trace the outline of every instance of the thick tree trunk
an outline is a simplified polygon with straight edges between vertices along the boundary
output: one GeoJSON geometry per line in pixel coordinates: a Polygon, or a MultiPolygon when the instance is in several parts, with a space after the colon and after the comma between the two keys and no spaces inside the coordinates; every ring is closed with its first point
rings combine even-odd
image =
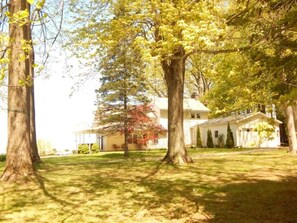
{"type": "MultiPolygon", "coordinates": [[[[7,159],[5,169],[1,177],[1,180],[6,181],[11,181],[24,180],[35,174],[32,161],[31,152],[30,127],[30,87],[26,84],[20,84],[20,82],[28,81],[30,73],[30,65],[28,59],[24,60],[19,56],[26,55],[22,48],[22,44],[23,40],[27,40],[28,34],[30,27],[28,24],[22,25],[10,21],[9,26],[9,33],[11,41],[10,50],[10,60],[8,78],[8,134],[7,155],[7,159]]],[[[21,10],[25,10],[30,7],[27,1],[19,0],[11,0],[9,3],[9,8],[11,16],[21,10]]]]}
{"type": "Polygon", "coordinates": [[[297,144],[296,131],[296,127],[294,123],[294,113],[293,106],[291,105],[286,105],[286,111],[287,129],[287,133],[289,141],[289,152],[292,154],[297,154],[297,144]]]}
{"type": "Polygon", "coordinates": [[[185,72],[185,60],[183,51],[178,52],[170,60],[166,60],[162,61],[162,66],[165,76],[167,86],[168,94],[168,148],[167,153],[163,160],[168,163],[177,164],[182,164],[186,163],[193,162],[186,150],[184,140],[184,133],[183,122],[184,118],[183,107],[184,82],[185,72]]]}

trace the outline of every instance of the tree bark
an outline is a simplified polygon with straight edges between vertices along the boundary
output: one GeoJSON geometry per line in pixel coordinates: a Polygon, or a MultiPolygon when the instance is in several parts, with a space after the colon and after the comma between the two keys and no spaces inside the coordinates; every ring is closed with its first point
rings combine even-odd
{"type": "Polygon", "coordinates": [[[163,160],[168,163],[175,164],[181,164],[193,162],[186,150],[184,140],[184,130],[183,123],[184,119],[183,106],[184,84],[185,72],[185,57],[182,49],[171,58],[167,60],[162,60],[162,66],[165,76],[167,86],[168,96],[168,148],[167,153],[163,160]]]}
{"type": "Polygon", "coordinates": [[[35,56],[34,45],[33,47],[31,28],[29,28],[29,32],[28,39],[32,41],[30,42],[31,48],[31,50],[29,55],[30,75],[31,79],[30,92],[30,134],[32,154],[32,159],[33,163],[37,163],[41,162],[41,160],[38,152],[37,141],[36,133],[35,110],[35,98],[34,83],[35,75],[34,70],[35,56]]]}
{"type": "Polygon", "coordinates": [[[287,105],[285,106],[286,111],[287,127],[287,133],[289,141],[289,153],[293,154],[297,154],[297,144],[296,131],[296,127],[294,123],[294,112],[293,105],[287,105]]]}
{"type": "Polygon", "coordinates": [[[33,163],[37,163],[41,162],[41,161],[38,150],[37,143],[36,131],[35,112],[35,102],[34,83],[34,78],[32,81],[32,85],[30,91],[30,135],[31,145],[32,161],[33,163]]]}
{"type": "MultiPolygon", "coordinates": [[[[13,21],[9,23],[9,35],[11,40],[10,51],[10,56],[9,54],[10,61],[8,73],[8,132],[7,155],[6,166],[0,180],[7,181],[12,181],[25,180],[34,175],[35,171],[33,166],[31,152],[30,127],[30,88],[27,83],[26,83],[30,74],[30,66],[28,58],[24,60],[20,58],[20,55],[25,55],[22,45],[23,40],[27,41],[28,33],[30,26],[28,23],[21,25],[13,21]],[[24,84],[20,84],[20,81],[25,82],[24,84]]],[[[9,3],[9,7],[10,15],[12,16],[19,11],[28,9],[30,6],[27,1],[19,0],[11,0],[9,3]]],[[[29,17],[28,15],[27,21],[29,21],[29,17]]]]}

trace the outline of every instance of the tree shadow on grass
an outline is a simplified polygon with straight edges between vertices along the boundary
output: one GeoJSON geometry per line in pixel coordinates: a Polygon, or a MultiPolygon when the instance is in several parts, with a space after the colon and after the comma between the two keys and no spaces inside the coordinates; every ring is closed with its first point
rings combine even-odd
{"type": "MultiPolygon", "coordinates": [[[[224,165],[223,160],[212,159],[211,166],[206,159],[198,165],[191,165],[184,167],[172,166],[157,162],[149,161],[141,162],[129,160],[113,163],[91,162],[77,163],[78,159],[59,165],[59,167],[53,164],[40,166],[39,172],[45,177],[39,177],[39,188],[46,198],[42,200],[58,208],[55,212],[59,214],[59,221],[78,222],[117,222],[112,220],[125,216],[123,221],[141,222],[141,218],[134,217],[140,215],[155,222],[239,222],[293,222],[297,217],[297,177],[285,177],[277,176],[276,170],[263,171],[283,180],[276,181],[272,180],[259,180],[258,172],[251,175],[234,167],[230,170],[223,168],[232,164],[224,165]],[[89,220],[84,216],[91,216],[94,220],[89,220]],[[209,165],[203,166],[204,162],[209,165]]],[[[26,205],[35,209],[33,202],[26,205]]],[[[10,213],[19,209],[11,209],[10,213]]]]}
{"type": "Polygon", "coordinates": [[[164,216],[168,219],[178,219],[184,216],[189,216],[187,222],[229,222],[236,223],[265,222],[281,222],[292,223],[297,221],[297,177],[286,177],[282,181],[256,180],[238,179],[240,183],[231,183],[221,186],[204,183],[196,181],[178,179],[173,181],[167,180],[155,180],[151,181],[145,180],[139,183],[148,189],[154,196],[150,198],[139,194],[134,194],[134,199],[143,203],[149,209],[153,212],[162,206],[165,211],[164,216]],[[195,218],[195,213],[199,214],[198,218],[195,218]],[[201,190],[201,194],[197,193],[201,190]],[[180,201],[184,206],[179,203],[180,201]]]}
{"type": "Polygon", "coordinates": [[[212,218],[206,222],[232,222],[236,223],[261,222],[281,222],[292,223],[297,221],[297,177],[288,177],[280,181],[257,180],[252,182],[228,184],[219,188],[213,192],[205,195],[200,199],[200,204],[204,206],[206,212],[211,214],[212,218]]]}
{"type": "Polygon", "coordinates": [[[56,202],[64,206],[69,205],[74,205],[66,200],[61,199],[56,196],[55,196],[48,191],[45,185],[45,183],[46,179],[43,177],[37,174],[36,173],[36,177],[38,184],[39,188],[40,188],[45,196],[49,198],[55,202],[56,202]]]}

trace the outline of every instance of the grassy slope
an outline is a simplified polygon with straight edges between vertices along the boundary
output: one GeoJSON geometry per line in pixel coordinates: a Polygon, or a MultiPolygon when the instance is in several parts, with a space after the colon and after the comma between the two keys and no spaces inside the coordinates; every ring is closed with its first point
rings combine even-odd
{"type": "MultiPolygon", "coordinates": [[[[43,159],[43,163],[38,167],[38,171],[41,176],[37,182],[24,185],[8,185],[1,183],[0,188],[0,222],[144,222],[267,222],[294,222],[297,218],[297,161],[296,157],[288,155],[284,150],[257,152],[246,154],[227,154],[219,156],[201,156],[200,153],[205,153],[206,150],[190,151],[195,160],[194,164],[179,167],[162,164],[158,160],[165,156],[164,151],[159,151],[144,153],[133,153],[130,159],[122,159],[122,155],[118,153],[106,153],[97,155],[61,157],[43,159]]],[[[208,150],[215,155],[219,150],[208,150]]],[[[3,172],[3,164],[0,163],[0,171],[3,172]]]]}

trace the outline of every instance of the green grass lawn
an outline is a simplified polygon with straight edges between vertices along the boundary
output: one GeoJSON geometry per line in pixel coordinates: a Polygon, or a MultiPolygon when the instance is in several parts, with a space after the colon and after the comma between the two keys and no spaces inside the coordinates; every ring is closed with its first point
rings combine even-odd
{"type": "MultiPolygon", "coordinates": [[[[133,152],[130,159],[123,159],[122,153],[102,153],[95,155],[55,157],[43,159],[43,163],[38,166],[39,179],[35,182],[22,185],[0,183],[0,222],[109,222],[206,222],[242,223],[247,222],[297,222],[297,157],[287,154],[285,150],[256,151],[243,154],[233,154],[228,150],[214,150],[200,149],[190,151],[195,163],[190,165],[178,166],[166,165],[158,161],[165,155],[165,151],[133,152]],[[212,155],[204,156],[205,152],[212,155]]],[[[4,163],[0,163],[0,171],[3,171],[4,163]]]]}

